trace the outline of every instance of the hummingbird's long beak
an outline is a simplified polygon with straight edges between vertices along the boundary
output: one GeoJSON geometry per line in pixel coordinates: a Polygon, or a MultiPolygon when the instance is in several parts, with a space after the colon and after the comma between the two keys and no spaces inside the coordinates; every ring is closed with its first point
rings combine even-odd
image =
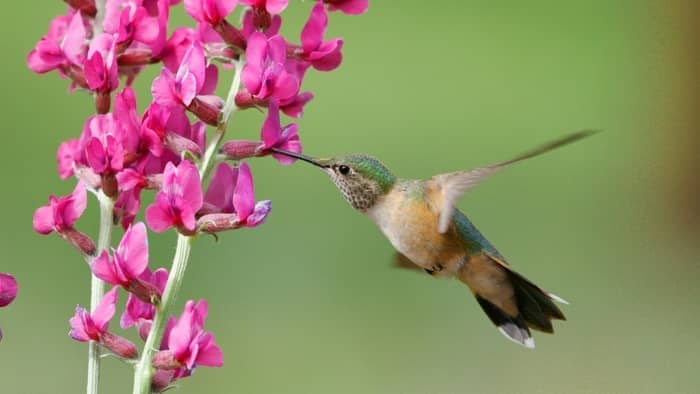
{"type": "Polygon", "coordinates": [[[321,168],[327,168],[328,166],[317,159],[301,154],[292,152],[277,148],[270,148],[269,150],[273,152],[304,161],[321,168]]]}

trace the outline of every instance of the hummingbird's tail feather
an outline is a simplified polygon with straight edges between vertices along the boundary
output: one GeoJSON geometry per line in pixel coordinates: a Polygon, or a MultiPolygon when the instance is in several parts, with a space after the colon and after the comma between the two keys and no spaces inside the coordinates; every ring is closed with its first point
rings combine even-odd
{"type": "Polygon", "coordinates": [[[529,348],[535,347],[530,334],[530,329],[550,333],[554,332],[551,319],[565,320],[565,316],[553,301],[564,301],[560,298],[543,290],[515,271],[500,258],[486,253],[471,256],[467,262],[458,274],[459,279],[470,287],[480,305],[491,321],[498,327],[500,332],[510,339],[529,348]]]}
{"type": "Polygon", "coordinates": [[[528,348],[534,348],[535,344],[529,329],[522,316],[513,317],[492,303],[475,293],[476,300],[489,318],[497,327],[500,332],[507,338],[512,341],[528,348]]]}

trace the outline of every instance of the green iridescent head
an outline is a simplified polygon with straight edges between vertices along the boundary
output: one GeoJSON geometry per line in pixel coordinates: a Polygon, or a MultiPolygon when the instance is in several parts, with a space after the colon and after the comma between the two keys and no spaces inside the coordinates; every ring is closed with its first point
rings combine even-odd
{"type": "Polygon", "coordinates": [[[318,159],[280,150],[274,150],[278,153],[285,154],[318,166],[329,175],[336,186],[342,193],[347,201],[357,210],[364,211],[372,207],[380,197],[390,191],[396,181],[396,177],[377,159],[366,155],[352,155],[342,156],[325,159],[318,159]]]}

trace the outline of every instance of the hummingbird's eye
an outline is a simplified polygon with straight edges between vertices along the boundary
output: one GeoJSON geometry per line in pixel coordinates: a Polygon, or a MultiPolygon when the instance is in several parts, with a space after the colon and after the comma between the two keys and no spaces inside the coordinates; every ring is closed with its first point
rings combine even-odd
{"type": "Polygon", "coordinates": [[[345,175],[349,174],[350,170],[351,169],[347,166],[345,165],[341,165],[338,167],[338,171],[343,175],[345,175]]]}

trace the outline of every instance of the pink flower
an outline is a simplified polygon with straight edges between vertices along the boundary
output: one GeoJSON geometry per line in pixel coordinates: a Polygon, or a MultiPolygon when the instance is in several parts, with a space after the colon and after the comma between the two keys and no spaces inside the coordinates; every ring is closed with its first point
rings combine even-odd
{"type": "Polygon", "coordinates": [[[184,0],[184,6],[187,13],[194,19],[199,22],[207,23],[211,25],[219,25],[234,9],[238,1],[236,0],[184,0]]]}
{"type": "Polygon", "coordinates": [[[5,307],[12,303],[16,297],[17,293],[18,287],[16,280],[12,275],[5,273],[0,273],[0,307],[5,307]]]}
{"type": "Polygon", "coordinates": [[[161,54],[162,62],[164,66],[174,73],[176,74],[184,56],[189,50],[198,38],[197,33],[194,29],[187,27],[178,27],[173,32],[167,42],[165,48],[161,54]]]}
{"type": "Polygon", "coordinates": [[[41,39],[27,57],[28,68],[37,73],[45,73],[57,69],[61,76],[69,76],[73,81],[71,89],[76,85],[86,89],[88,88],[82,69],[87,49],[87,38],[92,32],[88,32],[88,26],[80,12],[69,11],[67,15],[57,17],[51,22],[48,33],[41,39]]]}
{"type": "Polygon", "coordinates": [[[218,71],[215,65],[206,66],[206,60],[202,46],[196,41],[185,54],[175,75],[169,69],[163,68],[160,76],[154,80],[151,89],[155,103],[168,107],[183,106],[199,117],[203,121],[208,124],[217,125],[220,110],[223,106],[223,102],[219,97],[211,95],[215,90],[218,77],[218,71]]]}
{"type": "Polygon", "coordinates": [[[114,114],[110,113],[106,114],[94,115],[87,120],[80,139],[80,143],[84,156],[84,160],[87,165],[94,173],[102,176],[102,189],[108,196],[115,197],[117,192],[117,186],[114,180],[113,175],[123,169],[126,152],[122,143],[122,134],[118,123],[114,118],[114,114]]]}
{"type": "Polygon", "coordinates": [[[111,333],[107,330],[109,323],[115,312],[115,308],[117,300],[117,288],[115,287],[104,295],[101,301],[92,313],[79,306],[76,307],[74,316],[69,320],[71,328],[69,335],[74,339],[81,342],[95,341],[119,356],[125,358],[136,358],[137,352],[135,345],[126,339],[111,333]]]}
{"type": "Polygon", "coordinates": [[[243,84],[249,93],[257,100],[267,100],[272,98],[280,100],[288,99],[296,95],[299,89],[300,81],[295,74],[287,71],[284,65],[287,59],[285,39],[281,36],[276,35],[268,39],[263,33],[255,32],[250,35],[246,52],[246,63],[243,70],[242,79],[243,84]]]}
{"type": "Polygon", "coordinates": [[[107,94],[117,89],[119,84],[117,63],[115,52],[115,42],[111,34],[103,33],[93,39],[88,50],[84,70],[86,80],[90,89],[99,93],[107,94]]]}
{"type": "Polygon", "coordinates": [[[50,196],[48,205],[38,208],[35,212],[33,220],[33,226],[35,231],[41,234],[48,234],[54,231],[60,234],[72,230],[75,223],[85,210],[87,205],[87,196],[85,184],[79,181],[70,196],[60,197],[50,196]]]}
{"type": "Polygon", "coordinates": [[[154,232],[163,232],[173,226],[181,233],[190,235],[195,233],[196,227],[195,213],[201,208],[203,201],[200,178],[197,168],[190,161],[184,160],[176,167],[171,163],[167,164],[165,169],[162,189],[156,194],[155,202],[146,209],[146,219],[149,226],[154,232]]]}
{"type": "Polygon", "coordinates": [[[205,300],[201,300],[196,304],[191,300],[186,303],[184,311],[170,332],[167,344],[167,350],[160,350],[154,357],[154,367],[161,369],[176,369],[184,366],[189,372],[197,366],[204,366],[219,367],[223,365],[223,355],[221,349],[215,344],[213,335],[203,330],[204,323],[208,312],[208,306],[205,300]]]}
{"type": "Polygon", "coordinates": [[[62,47],[63,39],[74,16],[69,14],[58,16],[51,21],[48,32],[37,44],[33,50],[29,54],[27,59],[28,67],[33,71],[37,73],[45,73],[51,71],[60,67],[67,63],[62,47]]]}
{"type": "Polygon", "coordinates": [[[114,36],[117,44],[124,48],[122,56],[133,57],[140,53],[142,58],[145,53],[147,58],[159,55],[165,46],[167,31],[168,18],[170,3],[166,0],[107,0],[106,5],[106,13],[104,19],[104,31],[114,36]]]}
{"type": "Polygon", "coordinates": [[[302,59],[309,62],[316,69],[320,71],[330,71],[338,67],[342,61],[342,55],[341,51],[343,44],[343,40],[338,38],[327,41],[323,41],[328,22],[328,19],[324,5],[320,0],[312,9],[310,16],[302,31],[301,36],[302,45],[300,50],[297,50],[297,55],[302,59]]]}
{"type": "MultiPolygon", "coordinates": [[[[150,303],[144,302],[134,295],[130,294],[125,306],[124,312],[121,316],[120,323],[121,328],[126,329],[135,325],[137,326],[140,337],[144,340],[146,339],[150,330],[151,323],[155,315],[155,307],[150,303]]],[[[163,267],[152,273],[147,267],[141,275],[140,279],[158,289],[161,294],[164,290],[168,277],[168,272],[163,267]]]]}
{"type": "Polygon", "coordinates": [[[144,302],[151,303],[157,303],[161,295],[161,290],[140,278],[148,265],[148,243],[145,225],[141,223],[137,223],[126,231],[117,249],[113,251],[113,258],[105,251],[98,257],[91,262],[91,269],[94,275],[106,282],[115,285],[121,286],[144,302]]]}
{"type": "Polygon", "coordinates": [[[366,12],[368,8],[369,2],[368,0],[322,0],[329,6],[329,10],[332,11],[339,10],[345,14],[356,15],[362,14],[366,12]]]}
{"type": "Polygon", "coordinates": [[[138,157],[140,126],[133,89],[127,87],[115,98],[115,108],[113,113],[103,114],[93,116],[86,121],[79,143],[79,151],[82,155],[78,161],[82,164],[87,165],[94,173],[102,176],[102,189],[109,197],[117,197],[117,186],[114,175],[132,163],[138,157]]]}
{"type": "Polygon", "coordinates": [[[293,163],[295,159],[279,154],[273,152],[272,149],[277,148],[297,153],[301,153],[301,143],[300,143],[296,124],[290,124],[282,127],[280,122],[279,107],[277,100],[270,100],[268,114],[263,124],[261,131],[261,142],[242,140],[227,141],[222,145],[221,152],[225,154],[228,159],[235,160],[239,160],[251,157],[265,156],[271,154],[283,165],[287,165],[293,163]]]}
{"type": "Polygon", "coordinates": [[[286,8],[288,4],[288,0],[241,0],[241,2],[250,6],[257,9],[264,10],[273,15],[279,14],[286,8]]]}
{"type": "Polygon", "coordinates": [[[245,227],[255,227],[263,223],[271,209],[271,202],[267,200],[256,203],[255,199],[252,175],[247,164],[243,163],[238,168],[231,168],[227,163],[221,163],[217,168],[206,194],[203,215],[198,222],[202,231],[211,233],[245,227]]]}
{"type": "MultiPolygon", "coordinates": [[[[300,153],[302,148],[299,140],[297,124],[294,123],[281,127],[279,111],[278,105],[276,101],[272,100],[269,105],[268,115],[265,120],[261,132],[261,138],[263,142],[262,150],[268,150],[272,148],[278,148],[296,153],[300,153]]],[[[286,165],[294,163],[295,159],[280,154],[272,153],[273,157],[278,160],[281,164],[286,165]]]]}

